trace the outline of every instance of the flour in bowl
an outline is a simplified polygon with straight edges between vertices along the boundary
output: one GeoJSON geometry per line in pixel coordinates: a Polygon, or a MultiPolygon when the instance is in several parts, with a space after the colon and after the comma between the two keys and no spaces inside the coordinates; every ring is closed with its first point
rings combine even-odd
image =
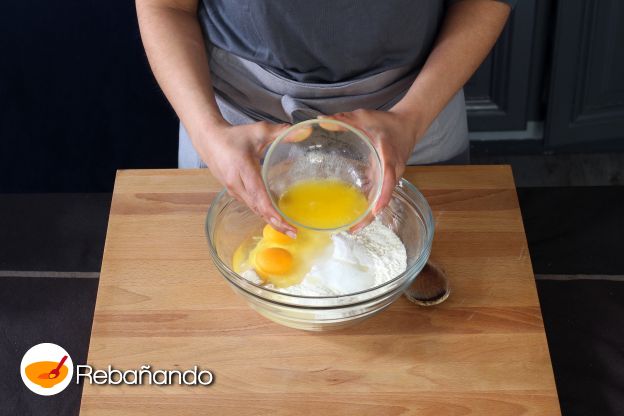
{"type": "MultiPolygon", "coordinates": [[[[332,235],[330,244],[323,255],[313,262],[311,267],[300,283],[283,288],[276,288],[270,284],[264,286],[289,294],[305,296],[332,296],[343,295],[363,291],[387,282],[406,270],[407,264],[406,248],[397,235],[378,220],[376,220],[354,234],[342,231],[332,235]]],[[[261,284],[262,280],[252,268],[242,273],[243,277],[256,284],[261,284]]]]}

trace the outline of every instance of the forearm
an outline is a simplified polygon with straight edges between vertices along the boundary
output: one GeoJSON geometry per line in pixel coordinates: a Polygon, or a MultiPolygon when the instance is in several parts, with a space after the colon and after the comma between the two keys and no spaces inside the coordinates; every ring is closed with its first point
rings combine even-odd
{"type": "Polygon", "coordinates": [[[437,116],[453,97],[465,84],[488,54],[499,36],[510,12],[510,7],[506,4],[490,0],[462,0],[450,6],[433,49],[419,74],[403,99],[393,107],[391,111],[406,115],[419,124],[421,136],[437,116]]]}
{"type": "Polygon", "coordinates": [[[207,56],[203,38],[196,13],[197,1],[137,0],[136,4],[141,36],[151,68],[160,86],[192,138],[201,136],[203,132],[226,124],[222,117],[215,101],[211,82],[207,56]]]}

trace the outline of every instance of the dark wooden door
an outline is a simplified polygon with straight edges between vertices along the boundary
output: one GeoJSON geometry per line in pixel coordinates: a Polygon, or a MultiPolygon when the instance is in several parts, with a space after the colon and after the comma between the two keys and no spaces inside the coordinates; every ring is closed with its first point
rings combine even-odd
{"type": "Polygon", "coordinates": [[[558,148],[568,145],[586,144],[589,149],[601,144],[620,142],[624,141],[624,0],[564,0],[557,3],[552,64],[545,134],[546,146],[553,148],[558,148]]]}
{"type": "Polygon", "coordinates": [[[469,130],[477,131],[525,130],[527,121],[527,103],[529,96],[530,68],[531,63],[533,34],[535,18],[535,0],[522,0],[518,1],[502,34],[493,50],[464,88],[468,114],[469,130]]]}

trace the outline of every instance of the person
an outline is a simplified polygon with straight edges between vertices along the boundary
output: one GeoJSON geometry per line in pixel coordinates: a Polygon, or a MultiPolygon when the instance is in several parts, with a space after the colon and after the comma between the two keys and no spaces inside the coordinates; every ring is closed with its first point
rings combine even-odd
{"type": "Polygon", "coordinates": [[[442,162],[469,162],[466,113],[462,87],[489,53],[508,18],[514,0],[200,0],[135,0],[141,36],[152,71],[180,120],[179,168],[207,167],[229,192],[279,230],[293,236],[297,230],[281,218],[271,203],[260,176],[260,160],[268,144],[292,123],[320,116],[330,116],[364,130],[378,150],[384,166],[382,193],[374,213],[386,206],[406,164],[426,164],[442,162]]]}

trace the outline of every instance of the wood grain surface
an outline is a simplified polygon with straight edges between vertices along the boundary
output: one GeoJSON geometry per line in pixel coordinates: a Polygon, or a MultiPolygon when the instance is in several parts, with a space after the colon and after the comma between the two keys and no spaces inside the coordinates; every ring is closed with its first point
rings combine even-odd
{"type": "Polygon", "coordinates": [[[448,273],[453,291],[447,302],[432,308],[417,307],[402,297],[390,308],[354,327],[326,333],[310,333],[282,327],[260,316],[231,290],[210,259],[203,229],[206,212],[220,186],[207,170],[166,170],[118,171],[114,192],[87,363],[97,368],[136,369],[145,364],[164,369],[186,369],[196,365],[212,370],[216,378],[212,386],[100,386],[84,384],[81,415],[293,415],[559,415],[560,411],[531,264],[511,171],[508,166],[440,166],[409,168],[404,176],[422,190],[434,211],[436,227],[432,256],[448,273]]]}

